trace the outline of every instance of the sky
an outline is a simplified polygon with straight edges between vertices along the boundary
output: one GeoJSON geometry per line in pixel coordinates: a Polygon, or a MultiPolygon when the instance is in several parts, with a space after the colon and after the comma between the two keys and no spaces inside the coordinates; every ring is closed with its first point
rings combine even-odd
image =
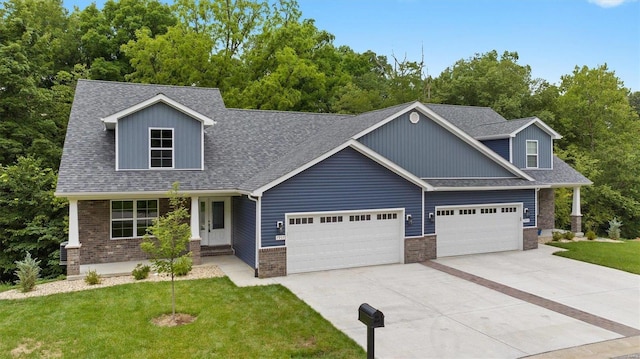
{"type": "MultiPolygon", "coordinates": [[[[640,91],[640,0],[298,0],[303,18],[314,19],[317,27],[335,35],[335,46],[346,45],[359,53],[369,50],[388,57],[390,64],[394,55],[398,60],[420,61],[424,57],[427,75],[436,77],[445,69],[461,59],[468,59],[477,54],[495,50],[500,54],[507,51],[519,53],[519,64],[531,66],[533,78],[540,78],[559,85],[561,76],[571,74],[576,66],[593,68],[605,64],[633,91],[640,91]]],[[[82,9],[93,1],[87,0],[64,0],[64,5],[70,9],[75,5],[82,9]]],[[[96,0],[96,4],[101,8],[104,0],[96,0]]]]}

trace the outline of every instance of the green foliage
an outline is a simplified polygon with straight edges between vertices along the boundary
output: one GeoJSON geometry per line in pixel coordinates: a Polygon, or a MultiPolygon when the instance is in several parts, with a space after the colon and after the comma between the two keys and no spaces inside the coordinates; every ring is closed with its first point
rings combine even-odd
{"type": "Polygon", "coordinates": [[[563,238],[569,240],[573,240],[575,236],[575,233],[570,231],[565,231],[563,235],[563,238]]]}
{"type": "Polygon", "coordinates": [[[147,279],[150,273],[150,266],[141,264],[142,263],[138,263],[132,272],[133,277],[137,280],[147,279]]]}
{"type": "MultiPolygon", "coordinates": [[[[174,280],[177,273],[177,262],[180,257],[189,256],[191,253],[183,254],[187,249],[187,246],[190,239],[189,212],[185,207],[184,200],[178,193],[179,189],[179,183],[175,182],[169,192],[169,201],[171,209],[168,213],[156,219],[153,224],[148,230],[149,233],[145,235],[141,246],[142,250],[149,254],[154,267],[158,273],[165,273],[169,274],[171,278],[172,306],[172,312],[175,317],[175,287],[174,280]]],[[[185,270],[184,265],[181,269],[185,270]]]]}
{"type": "Polygon", "coordinates": [[[176,260],[174,264],[175,275],[178,276],[185,276],[192,270],[193,262],[191,256],[186,255],[178,258],[176,260]]]}
{"type": "Polygon", "coordinates": [[[590,230],[586,232],[585,236],[586,236],[588,240],[593,240],[597,239],[597,235],[594,231],[590,230]]]}
{"type": "Polygon", "coordinates": [[[53,170],[41,167],[41,161],[28,157],[19,159],[16,164],[4,167],[0,166],[0,242],[2,246],[0,253],[0,281],[12,281],[15,262],[22,259],[27,252],[42,260],[42,275],[46,278],[53,278],[62,273],[63,268],[59,264],[59,244],[65,240],[67,206],[65,200],[54,196],[53,191],[56,184],[56,176],[53,170]]]}
{"type": "Polygon", "coordinates": [[[84,279],[85,283],[89,285],[96,285],[101,283],[102,279],[100,275],[98,274],[96,270],[89,270],[86,275],[84,279]]]}
{"type": "Polygon", "coordinates": [[[564,237],[563,233],[558,231],[554,231],[553,233],[552,231],[552,237],[553,241],[558,241],[564,238],[564,237]]]}
{"type": "Polygon", "coordinates": [[[17,268],[15,273],[18,278],[16,283],[22,292],[27,292],[32,291],[35,287],[36,283],[39,278],[40,272],[40,261],[35,259],[31,257],[31,254],[27,252],[24,261],[16,261],[16,266],[17,268]]]}
{"type": "Polygon", "coordinates": [[[613,220],[608,221],[609,227],[607,231],[609,238],[616,240],[620,239],[621,228],[623,223],[616,218],[611,219],[613,220]]]}

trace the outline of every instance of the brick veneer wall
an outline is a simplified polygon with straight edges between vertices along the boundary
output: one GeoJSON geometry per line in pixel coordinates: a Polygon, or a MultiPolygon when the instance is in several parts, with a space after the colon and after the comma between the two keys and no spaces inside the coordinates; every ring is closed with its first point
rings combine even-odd
{"type": "MultiPolygon", "coordinates": [[[[80,264],[90,264],[140,260],[147,259],[148,255],[139,248],[143,238],[123,239],[110,239],[110,200],[87,200],[89,201],[78,201],[78,221],[79,237],[81,245],[80,252],[80,264]]],[[[167,213],[169,209],[168,199],[159,199],[160,215],[167,213]]]]}
{"type": "Polygon", "coordinates": [[[524,228],[523,231],[523,250],[529,250],[538,248],[538,228],[533,227],[535,228],[524,228]]]}
{"type": "Polygon", "coordinates": [[[404,245],[405,246],[404,251],[405,263],[413,263],[422,262],[427,260],[436,258],[436,235],[429,235],[418,238],[406,238],[404,245]]]}
{"type": "Polygon", "coordinates": [[[273,247],[269,248],[263,248],[259,250],[258,274],[259,278],[265,278],[283,276],[287,276],[286,255],[286,247],[273,247]]]}
{"type": "Polygon", "coordinates": [[[555,229],[555,196],[554,189],[550,188],[545,189],[540,189],[538,192],[538,220],[537,224],[538,228],[543,229],[555,229]]]}

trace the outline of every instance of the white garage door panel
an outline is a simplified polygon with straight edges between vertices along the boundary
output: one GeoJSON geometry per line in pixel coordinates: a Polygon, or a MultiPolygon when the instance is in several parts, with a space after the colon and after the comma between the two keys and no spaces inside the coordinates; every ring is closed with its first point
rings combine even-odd
{"type": "Polygon", "coordinates": [[[307,214],[299,216],[289,215],[288,220],[299,218],[313,218],[313,224],[289,224],[286,229],[287,261],[287,273],[295,273],[381,264],[396,263],[401,261],[400,245],[402,237],[402,214],[398,212],[366,212],[334,214],[307,214]],[[321,223],[322,216],[333,217],[342,216],[342,222],[321,223]],[[371,220],[359,221],[349,221],[351,215],[369,215],[371,220]],[[377,215],[383,213],[387,215],[395,213],[395,219],[378,219],[377,215]]]}
{"type": "Polygon", "coordinates": [[[506,205],[484,206],[444,207],[437,208],[440,214],[436,216],[437,251],[437,257],[504,251],[521,249],[522,237],[522,204],[504,204],[506,205]]]}

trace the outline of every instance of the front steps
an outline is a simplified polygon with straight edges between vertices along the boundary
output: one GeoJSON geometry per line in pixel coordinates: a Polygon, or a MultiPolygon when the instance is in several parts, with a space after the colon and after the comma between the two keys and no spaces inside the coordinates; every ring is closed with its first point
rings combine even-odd
{"type": "Polygon", "coordinates": [[[208,246],[202,245],[200,248],[200,256],[203,257],[217,256],[228,255],[232,255],[235,253],[231,245],[208,246]]]}

